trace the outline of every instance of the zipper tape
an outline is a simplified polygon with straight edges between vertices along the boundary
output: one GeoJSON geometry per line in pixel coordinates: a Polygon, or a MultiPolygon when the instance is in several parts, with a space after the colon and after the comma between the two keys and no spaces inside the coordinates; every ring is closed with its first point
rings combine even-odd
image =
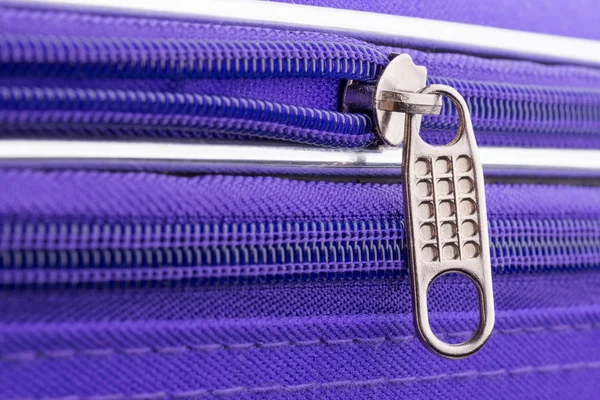
{"type": "Polygon", "coordinates": [[[305,29],[338,33],[369,41],[407,45],[465,52],[471,52],[494,56],[512,57],[549,62],[558,62],[600,66],[600,42],[591,40],[451,22],[322,7],[258,1],[230,0],[226,1],[212,0],[191,3],[184,0],[174,0],[166,2],[135,0],[28,0],[24,1],[6,1],[2,3],[20,7],[27,6],[64,7],[118,14],[150,15],[181,18],[189,20],[217,21],[221,23],[240,23],[258,26],[277,27],[288,29],[305,29]]]}

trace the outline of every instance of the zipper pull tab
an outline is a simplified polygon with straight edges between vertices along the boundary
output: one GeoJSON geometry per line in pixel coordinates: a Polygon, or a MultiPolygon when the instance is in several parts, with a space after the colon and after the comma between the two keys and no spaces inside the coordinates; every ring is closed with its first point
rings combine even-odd
{"type": "Polygon", "coordinates": [[[426,74],[424,67],[416,67],[409,55],[400,55],[392,60],[384,72],[375,91],[375,112],[381,137],[387,144],[399,144],[399,138],[403,137],[403,185],[405,200],[405,211],[413,296],[413,307],[416,327],[426,345],[438,354],[450,358],[460,358],[468,356],[479,350],[491,336],[494,323],[494,309],[483,174],[468,108],[464,99],[454,88],[444,85],[425,86],[426,74]],[[449,272],[463,273],[473,281],[478,290],[480,317],[479,326],[473,337],[461,344],[449,344],[437,338],[431,329],[428,316],[427,295],[430,284],[438,277],[449,272]],[[457,135],[452,142],[444,146],[433,146],[425,142],[419,134],[422,114],[436,114],[440,112],[442,95],[451,100],[458,110],[459,126],[457,135]]]}

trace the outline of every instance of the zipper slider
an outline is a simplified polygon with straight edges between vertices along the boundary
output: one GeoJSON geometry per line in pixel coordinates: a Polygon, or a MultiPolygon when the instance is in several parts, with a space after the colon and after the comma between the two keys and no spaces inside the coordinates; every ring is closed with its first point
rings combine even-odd
{"type": "Polygon", "coordinates": [[[454,88],[444,85],[426,85],[427,73],[425,67],[416,66],[407,54],[394,57],[384,71],[374,90],[373,104],[374,114],[379,135],[386,144],[396,146],[403,142],[403,160],[402,167],[406,225],[412,285],[413,309],[416,328],[425,344],[436,353],[449,358],[461,358],[476,353],[486,342],[492,333],[494,322],[494,309],[483,174],[468,108],[464,99],[454,88]],[[449,272],[463,273],[473,281],[478,290],[480,317],[478,329],[470,339],[460,344],[449,344],[437,338],[431,329],[428,316],[427,295],[430,284],[438,277],[449,272]],[[459,123],[458,133],[452,142],[444,146],[433,146],[425,142],[419,134],[422,114],[439,114],[442,104],[442,97],[446,97],[453,102],[458,111],[459,123]]]}

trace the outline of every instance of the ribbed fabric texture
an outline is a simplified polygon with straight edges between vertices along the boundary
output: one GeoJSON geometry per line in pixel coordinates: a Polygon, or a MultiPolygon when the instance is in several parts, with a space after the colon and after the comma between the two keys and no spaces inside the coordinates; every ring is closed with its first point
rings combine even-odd
{"type": "MultiPolygon", "coordinates": [[[[0,192],[0,219],[4,224],[0,241],[6,254],[23,254],[20,268],[5,266],[2,277],[25,273],[38,285],[9,284],[0,289],[0,397],[11,399],[74,398],[85,400],[167,398],[399,398],[480,397],[595,398],[600,380],[600,284],[597,271],[600,209],[598,188],[557,185],[486,185],[490,225],[497,320],[494,336],[481,352],[465,360],[445,360],[427,351],[416,337],[412,323],[409,283],[402,257],[402,202],[399,185],[312,182],[259,177],[212,176],[192,177],[140,173],[4,170],[0,176],[0,187],[10,187],[12,192],[0,192]],[[230,255],[252,248],[307,248],[340,245],[357,247],[396,242],[400,249],[395,258],[384,252],[365,253],[392,262],[386,267],[366,260],[358,264],[322,258],[325,274],[309,268],[289,269],[294,259],[272,259],[272,270],[251,263],[235,265],[224,259],[215,264],[178,264],[175,249],[227,249],[230,255]],[[98,264],[102,254],[124,248],[160,250],[163,258],[154,264],[131,264],[135,253],[124,252],[109,265],[98,264]],[[62,262],[71,251],[86,248],[97,251],[77,267],[62,262]],[[229,280],[177,274],[182,270],[208,271],[229,280]],[[273,227],[274,231],[231,231],[233,225],[273,227]],[[128,281],[120,281],[114,271],[137,272],[144,269],[156,274],[129,275],[128,281]],[[90,269],[109,279],[81,280],[90,269]],[[101,227],[99,233],[84,230],[81,224],[101,227]],[[132,223],[134,228],[102,232],[132,223]],[[239,278],[251,275],[260,278],[250,281],[239,278]],[[193,227],[212,225],[210,231],[193,227]],[[368,273],[386,270],[390,275],[368,273]],[[271,277],[284,270],[280,280],[271,277]]],[[[451,343],[465,340],[474,330],[478,319],[474,287],[462,277],[448,276],[436,281],[428,293],[434,332],[451,343]]],[[[301,257],[295,250],[289,257],[301,257]]]]}

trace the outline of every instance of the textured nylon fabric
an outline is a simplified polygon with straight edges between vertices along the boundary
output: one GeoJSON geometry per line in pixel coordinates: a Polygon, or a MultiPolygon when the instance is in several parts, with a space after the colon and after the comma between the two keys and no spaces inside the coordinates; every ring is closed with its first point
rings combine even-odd
{"type": "MultiPolygon", "coordinates": [[[[596,187],[492,184],[486,185],[497,318],[494,334],[482,351],[465,360],[445,360],[427,351],[414,334],[403,234],[401,186],[397,185],[314,182],[238,176],[172,176],[141,172],[44,171],[1,169],[0,180],[0,398],[15,400],[216,399],[493,398],[596,399],[600,390],[600,189],[596,187]]],[[[102,95],[112,90],[153,92],[145,97],[192,94],[240,97],[336,112],[342,79],[371,79],[385,63],[391,49],[329,34],[54,11],[36,11],[2,5],[0,23],[2,27],[0,77],[3,95],[18,87],[97,89],[102,95]],[[233,71],[186,70],[163,60],[192,60],[191,65],[207,56],[247,60],[247,49],[283,62],[299,54],[315,53],[325,66],[343,59],[358,68],[334,68],[331,77],[312,67],[291,69],[292,78],[276,68],[258,79],[233,71]],[[136,57],[154,57],[156,69],[135,67],[136,57]],[[248,47],[236,53],[241,39],[248,47]],[[86,58],[99,56],[97,65],[86,58]]],[[[595,17],[584,0],[564,5],[505,0],[499,8],[469,0],[449,1],[360,3],[325,0],[324,5],[596,38],[595,17]]],[[[141,135],[188,138],[207,134],[179,108],[157,128],[156,113],[90,112],[75,107],[55,113],[58,102],[43,111],[19,111],[28,102],[8,99],[0,116],[4,135],[37,133],[74,137],[73,121],[84,135],[125,138],[142,121],[141,135]],[[130,120],[122,130],[110,124],[122,118],[130,120]],[[190,130],[172,124],[191,121],[190,130]]],[[[431,78],[494,82],[547,87],[577,87],[593,111],[599,72],[591,68],[550,65],[403,49],[429,70],[431,78]]],[[[456,276],[444,276],[429,291],[432,326],[438,336],[453,344],[469,338],[478,322],[474,286],[456,276]]],[[[598,147],[593,119],[581,132],[567,123],[565,131],[530,134],[529,128],[478,130],[478,143],[521,146],[598,147]]],[[[289,140],[312,133],[315,144],[342,145],[318,142],[324,132],[291,131],[286,121],[265,123],[257,116],[261,133],[277,128],[276,138],[289,140]]],[[[446,139],[434,124],[422,135],[433,143],[446,139]]],[[[372,142],[372,132],[362,132],[363,140],[344,144],[356,148],[372,142]]],[[[222,139],[227,136],[218,130],[201,137],[222,139]]],[[[240,125],[231,119],[212,123],[240,125]]],[[[227,133],[238,140],[246,132],[227,133]]]]}
{"type": "MultiPolygon", "coordinates": [[[[66,283],[156,280],[160,281],[236,277],[292,276],[300,277],[316,273],[330,274],[347,273],[362,277],[400,272],[405,259],[401,189],[399,185],[297,181],[273,178],[223,176],[181,177],[147,173],[119,173],[84,171],[38,172],[23,170],[6,170],[0,176],[0,183],[14,189],[9,195],[0,195],[0,214],[3,223],[0,247],[2,252],[0,278],[3,283],[66,283]]],[[[597,243],[600,238],[598,188],[557,185],[498,185],[486,185],[492,266],[499,271],[595,268],[600,261],[597,243]]]]}
{"type": "MultiPolygon", "coordinates": [[[[416,338],[412,324],[409,282],[400,258],[391,268],[398,273],[387,276],[314,274],[313,279],[300,281],[182,280],[116,282],[92,285],[9,285],[0,289],[0,397],[9,399],[74,398],[82,400],[168,398],[437,398],[441,397],[538,398],[595,398],[600,380],[600,303],[597,249],[598,188],[557,185],[494,185],[486,185],[491,236],[508,247],[493,254],[497,326],[491,339],[481,352],[465,360],[446,360],[428,352],[416,338]],[[529,254],[516,250],[514,240],[528,244],[529,254]],[[586,269],[577,268],[584,255],[592,255],[586,269]],[[535,268],[545,256],[550,270],[535,268]],[[497,263],[505,256],[510,270],[497,263]],[[553,237],[561,242],[542,244],[553,237]],[[562,247],[571,242],[580,247],[562,247]]],[[[402,220],[400,185],[312,182],[260,177],[213,176],[191,177],[141,173],[4,170],[0,176],[0,187],[11,187],[11,193],[0,192],[0,220],[4,223],[99,223],[113,225],[129,221],[165,226],[169,223],[202,223],[355,221],[381,219],[402,220]]],[[[432,326],[437,335],[452,343],[464,340],[474,331],[477,319],[475,288],[456,275],[437,280],[429,292],[432,326]]],[[[251,236],[226,235],[209,237],[197,236],[193,245],[200,247],[252,242],[251,236]]],[[[274,235],[261,238],[261,246],[307,239],[274,235]]],[[[177,247],[183,231],[173,230],[169,240],[151,246],[177,247]]],[[[365,240],[383,240],[382,233],[373,228],[364,232],[365,240]]],[[[23,247],[27,241],[10,242],[6,235],[15,236],[4,228],[1,242],[23,247]]],[[[62,246],[57,235],[45,245],[46,250],[62,246]]],[[[93,240],[76,246],[99,246],[93,240]]],[[[207,269],[226,271],[223,267],[208,265],[207,269]]]]}
{"type": "MultiPolygon", "coordinates": [[[[393,398],[400,394],[421,398],[435,398],[440,390],[455,393],[455,398],[465,398],[458,391],[465,383],[473,393],[491,392],[490,396],[564,398],[557,382],[577,383],[568,392],[577,398],[594,398],[599,382],[600,317],[597,272],[531,275],[500,275],[496,277],[497,325],[491,340],[479,354],[461,361],[444,360],[426,351],[414,336],[406,278],[396,281],[356,281],[270,286],[179,287],[165,288],[46,289],[36,292],[2,291],[2,356],[0,360],[0,392],[3,398],[61,398],[69,396],[94,400],[103,396],[122,398],[146,397],[173,398],[183,397],[220,398],[226,394],[250,396],[268,395],[289,398],[326,397],[393,398]],[[557,391],[544,392],[556,384],[557,391]]],[[[463,339],[472,331],[475,317],[473,298],[465,297],[463,284],[449,281],[438,287],[438,294],[432,297],[432,321],[437,334],[449,341],[463,339]]]]}
{"type": "MultiPolygon", "coordinates": [[[[355,219],[378,219],[399,218],[402,214],[401,185],[395,184],[355,183],[289,180],[270,177],[212,176],[182,177],[148,173],[77,171],[43,171],[9,169],[0,174],[0,187],[10,187],[12,191],[0,191],[0,214],[4,221],[112,221],[182,222],[291,221],[313,221],[355,219]]],[[[514,218],[527,217],[540,218],[567,217],[596,218],[600,213],[599,188],[591,186],[541,185],[528,184],[506,185],[485,185],[489,218],[506,217],[514,218]]]]}

